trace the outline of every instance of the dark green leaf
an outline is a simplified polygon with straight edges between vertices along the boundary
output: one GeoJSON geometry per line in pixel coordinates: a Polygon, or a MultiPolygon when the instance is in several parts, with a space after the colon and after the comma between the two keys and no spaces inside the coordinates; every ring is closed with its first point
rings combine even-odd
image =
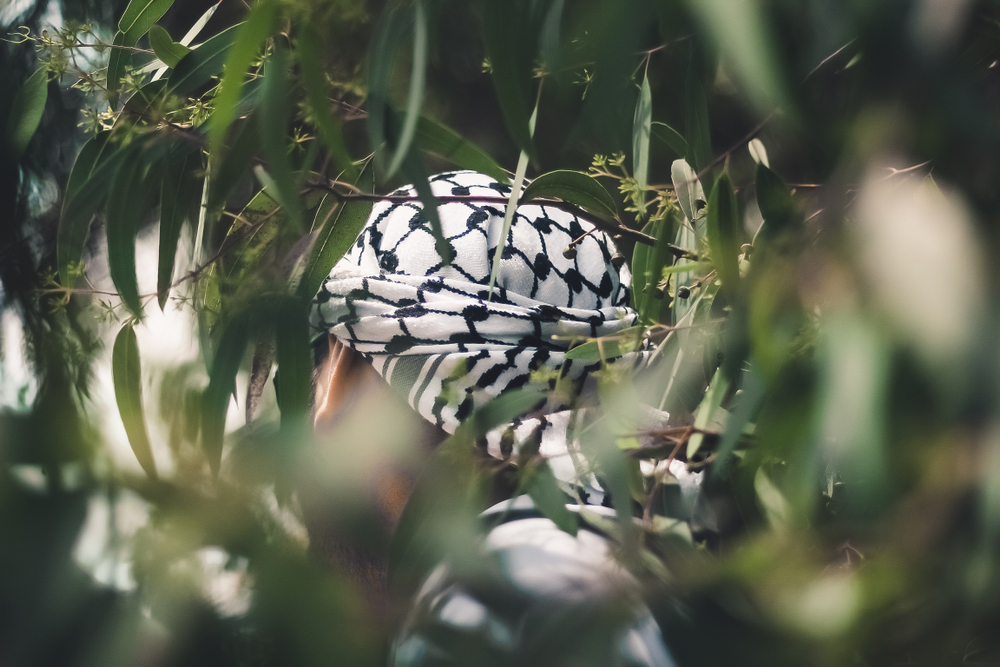
{"type": "Polygon", "coordinates": [[[484,435],[498,426],[508,423],[518,416],[522,416],[537,406],[545,399],[546,393],[543,387],[531,385],[516,390],[507,392],[495,398],[473,412],[469,418],[461,424],[453,437],[457,441],[472,441],[484,435]]]}
{"type": "Polygon", "coordinates": [[[546,13],[539,36],[539,48],[541,59],[547,71],[551,73],[558,71],[561,59],[560,54],[561,47],[560,28],[565,4],[564,0],[553,0],[546,13]]]}
{"type": "Polygon", "coordinates": [[[303,230],[303,223],[296,178],[293,174],[286,141],[287,131],[291,109],[290,88],[287,53],[284,49],[279,48],[274,51],[266,68],[260,121],[267,130],[261,134],[261,139],[270,169],[267,173],[273,179],[277,198],[294,230],[303,230]]]}
{"type": "Polygon", "coordinates": [[[453,259],[453,251],[449,242],[444,238],[437,208],[437,200],[434,196],[430,186],[428,173],[422,158],[417,152],[410,152],[403,164],[404,173],[416,190],[422,205],[421,213],[431,226],[431,230],[435,238],[435,248],[444,265],[450,265],[453,259]]]}
{"type": "Polygon", "coordinates": [[[484,31],[484,42],[499,103],[508,129],[519,148],[530,156],[535,156],[529,124],[531,66],[535,53],[535,45],[529,30],[524,9],[525,3],[496,0],[486,0],[483,17],[484,31]]]}
{"type": "Polygon", "coordinates": [[[47,99],[48,83],[47,74],[44,69],[39,69],[29,77],[15,95],[10,108],[6,130],[7,147],[9,151],[8,160],[13,163],[18,163],[29,142],[34,135],[42,116],[47,99]]]}
{"type": "Polygon", "coordinates": [[[169,78],[169,92],[180,97],[186,97],[210,80],[212,76],[217,74],[221,71],[226,60],[226,55],[230,47],[236,38],[240,25],[236,25],[214,36],[194,49],[177,64],[169,78]]]}
{"type": "Polygon", "coordinates": [[[391,112],[389,105],[389,87],[396,51],[405,38],[409,25],[410,16],[407,12],[395,10],[386,12],[377,27],[368,51],[368,111],[367,128],[371,145],[373,151],[379,151],[386,142],[387,124],[390,120],[391,112]]]}
{"type": "Polygon", "coordinates": [[[779,236],[786,231],[794,228],[801,224],[803,217],[792,197],[788,187],[778,175],[762,164],[758,164],[756,172],[756,192],[757,204],[764,221],[755,238],[766,242],[779,236]]]}
{"type": "Polygon", "coordinates": [[[297,300],[288,299],[281,303],[274,319],[275,325],[276,355],[278,367],[276,378],[277,401],[281,416],[281,429],[296,437],[292,441],[300,441],[304,433],[305,421],[310,409],[312,389],[312,355],[309,342],[308,307],[297,300]]]}
{"type": "Polygon", "coordinates": [[[330,110],[330,103],[328,95],[328,86],[320,64],[320,56],[319,39],[313,26],[305,25],[300,34],[297,54],[302,76],[302,82],[306,92],[309,105],[313,113],[319,136],[323,141],[343,175],[348,181],[352,181],[358,177],[358,172],[352,161],[345,144],[340,127],[330,110]]]}
{"type": "Polygon", "coordinates": [[[585,173],[567,170],[558,170],[541,175],[533,180],[525,189],[521,197],[522,204],[538,198],[552,198],[559,199],[580,207],[602,218],[615,218],[617,214],[615,202],[605,188],[595,179],[585,173]]]}
{"type": "Polygon", "coordinates": [[[135,243],[138,230],[149,209],[149,183],[144,174],[145,166],[138,153],[134,152],[120,164],[112,182],[106,210],[106,220],[109,272],[122,300],[137,319],[142,317],[142,307],[137,284],[135,261],[135,243]]]}
{"type": "Polygon", "coordinates": [[[578,517],[565,506],[568,498],[560,488],[556,479],[547,461],[541,460],[534,468],[525,484],[525,489],[534,502],[535,506],[543,515],[554,523],[560,530],[575,536],[578,528],[578,517]]]}
{"type": "Polygon", "coordinates": [[[118,32],[115,36],[109,54],[105,86],[112,104],[117,100],[121,80],[131,63],[133,52],[131,48],[135,45],[135,40],[131,40],[124,32],[118,32]]]}
{"type": "Polygon", "coordinates": [[[240,25],[234,41],[226,56],[225,63],[225,72],[215,99],[215,108],[208,134],[211,153],[217,156],[222,146],[228,129],[236,115],[236,109],[242,87],[245,83],[248,69],[258,54],[264,41],[270,36],[276,13],[276,3],[271,0],[266,0],[253,7],[244,23],[240,25]]]}
{"type": "Polygon", "coordinates": [[[253,157],[259,146],[258,122],[256,114],[251,114],[239,127],[234,133],[236,138],[231,140],[231,144],[219,163],[213,164],[209,194],[208,209],[213,212],[224,205],[226,200],[239,181],[253,164],[253,157]]]}
{"type": "Polygon", "coordinates": [[[745,427],[759,410],[766,396],[766,388],[762,379],[752,367],[741,373],[742,379],[740,391],[734,400],[734,405],[726,422],[725,428],[716,451],[716,461],[712,474],[716,476],[723,476],[729,463],[729,457],[733,452],[745,427]]]}
{"type": "Polygon", "coordinates": [[[141,36],[145,34],[163,15],[172,4],[174,0],[131,0],[119,22],[119,31],[126,34],[131,39],[131,44],[135,44],[141,36]]]}
{"type": "Polygon", "coordinates": [[[712,154],[707,103],[705,93],[705,87],[698,72],[694,57],[692,58],[688,70],[685,87],[686,117],[686,138],[688,150],[685,156],[687,161],[706,183],[706,187],[711,187],[711,178],[706,172],[712,160],[712,154]]]}
{"type": "Polygon", "coordinates": [[[91,222],[95,213],[106,195],[115,171],[112,164],[112,153],[116,164],[122,157],[124,152],[118,151],[109,142],[110,132],[102,132],[90,140],[84,145],[75,162],[67,184],[57,233],[56,248],[57,263],[61,282],[68,287],[73,286],[78,273],[91,222]]]}
{"type": "Polygon", "coordinates": [[[510,180],[508,174],[485,152],[477,146],[464,139],[449,128],[426,117],[421,117],[417,125],[415,140],[417,146],[446,160],[461,168],[476,171],[487,175],[506,185],[510,180]]]}
{"type": "MultiPolygon", "coordinates": [[[[709,426],[715,413],[719,410],[723,399],[728,391],[730,382],[725,373],[720,367],[715,373],[697,410],[694,425],[695,429],[704,430],[709,426]]],[[[688,460],[697,453],[704,440],[704,434],[699,431],[693,434],[687,444],[687,454],[688,460]]]]}
{"type": "Polygon", "coordinates": [[[145,423],[142,395],[142,389],[139,353],[135,334],[131,323],[127,323],[119,332],[113,345],[112,358],[113,381],[116,400],[128,440],[138,461],[148,476],[155,479],[157,475],[155,461],[153,457],[145,423]]]}
{"type": "Polygon", "coordinates": [[[740,279],[738,263],[739,250],[742,242],[740,235],[740,218],[736,198],[727,174],[723,173],[712,191],[707,207],[706,231],[714,266],[722,283],[722,289],[731,296],[737,292],[740,279]]]}
{"type": "Polygon", "coordinates": [[[373,207],[373,202],[356,200],[338,203],[334,195],[328,195],[318,210],[324,213],[313,247],[297,290],[298,295],[305,299],[311,299],[318,291],[323,281],[335,265],[351,246],[366,223],[373,207]]]}
{"type": "Polygon", "coordinates": [[[682,135],[669,125],[659,122],[653,122],[651,125],[651,132],[652,136],[667,144],[675,154],[675,158],[684,158],[688,152],[688,146],[687,142],[682,135]]]}
{"type": "Polygon", "coordinates": [[[643,80],[640,90],[640,94],[636,104],[633,122],[632,146],[633,152],[633,170],[634,176],[640,189],[645,190],[647,185],[649,156],[649,144],[651,128],[652,107],[651,94],[648,75],[643,80]]]}
{"type": "Polygon", "coordinates": [[[161,188],[158,272],[157,284],[158,302],[162,310],[165,306],[172,278],[178,240],[182,226],[191,208],[191,204],[198,195],[198,184],[194,177],[193,171],[200,166],[200,155],[190,150],[183,159],[166,163],[161,188]]]}
{"type": "Polygon", "coordinates": [[[223,332],[213,360],[209,378],[209,384],[204,393],[202,404],[202,427],[203,447],[212,472],[217,475],[220,468],[226,417],[231,396],[235,390],[235,379],[249,340],[250,329],[248,315],[242,314],[230,320],[223,332]]]}
{"type": "Polygon", "coordinates": [[[421,1],[417,0],[414,5],[414,29],[412,65],[407,106],[399,137],[394,148],[393,158],[387,170],[387,177],[391,177],[399,168],[410,150],[420,113],[423,100],[426,72],[427,48],[427,30],[425,10],[421,1]]]}
{"type": "Polygon", "coordinates": [[[179,61],[190,52],[189,48],[172,40],[169,34],[165,29],[158,25],[153,25],[149,30],[148,37],[150,45],[156,55],[163,63],[172,68],[176,66],[179,61]]]}

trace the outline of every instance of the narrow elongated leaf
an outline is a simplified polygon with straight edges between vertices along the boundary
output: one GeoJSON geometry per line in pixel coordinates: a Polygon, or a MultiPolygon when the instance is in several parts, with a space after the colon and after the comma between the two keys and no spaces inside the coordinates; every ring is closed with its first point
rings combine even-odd
{"type": "Polygon", "coordinates": [[[235,390],[235,379],[249,340],[250,329],[247,315],[241,315],[232,319],[226,326],[215,354],[209,376],[209,384],[204,393],[202,404],[202,427],[203,447],[212,472],[217,475],[220,468],[226,417],[231,396],[235,390]]]}
{"type": "Polygon", "coordinates": [[[725,472],[729,462],[729,457],[733,452],[745,427],[759,410],[766,396],[766,389],[763,380],[752,367],[741,373],[742,379],[741,387],[726,423],[723,434],[716,452],[716,462],[713,468],[712,475],[721,477],[725,472]]]}
{"type": "Polygon", "coordinates": [[[239,24],[214,36],[192,51],[179,62],[169,77],[169,92],[180,97],[185,97],[209,81],[211,77],[221,71],[226,60],[226,55],[230,47],[236,38],[239,24]]]}
{"type": "Polygon", "coordinates": [[[688,149],[686,156],[687,161],[706,182],[706,187],[711,187],[710,178],[706,171],[712,160],[712,154],[707,104],[704,85],[698,73],[694,58],[692,58],[687,73],[685,87],[686,117],[686,138],[688,149]]]}
{"type": "Polygon", "coordinates": [[[236,109],[241,90],[245,82],[248,69],[272,30],[276,12],[276,3],[271,0],[265,0],[253,7],[245,22],[240,25],[234,41],[226,56],[225,63],[225,73],[215,99],[215,109],[209,129],[210,152],[213,156],[219,154],[228,129],[236,115],[236,109]]]}
{"type": "Polygon", "coordinates": [[[64,286],[73,286],[77,274],[93,216],[104,199],[115,171],[112,163],[120,160],[123,153],[109,143],[110,132],[105,131],[91,139],[83,146],[72,169],[66,188],[56,240],[56,255],[60,279],[64,286]],[[116,157],[114,161],[110,157],[113,152],[116,157]]]}
{"type": "Polygon", "coordinates": [[[676,158],[684,158],[688,153],[688,146],[687,142],[682,135],[669,125],[661,122],[651,122],[651,135],[661,141],[667,144],[675,154],[676,158]]]}
{"type": "Polygon", "coordinates": [[[169,293],[180,232],[190,210],[190,204],[198,194],[198,183],[193,174],[194,169],[200,165],[199,155],[191,150],[182,160],[166,163],[161,187],[158,273],[157,284],[158,302],[162,311],[165,306],[169,293]]]}
{"type": "Polygon", "coordinates": [[[791,195],[789,188],[776,174],[763,164],[758,164],[756,174],[756,192],[757,204],[764,221],[756,235],[755,244],[758,238],[765,243],[779,236],[784,232],[801,224],[803,217],[791,195]]]}
{"type": "MultiPolygon", "coordinates": [[[[729,388],[730,381],[721,367],[715,373],[706,391],[705,396],[698,409],[695,419],[694,428],[703,429],[707,428],[718,409],[729,388]]],[[[687,455],[689,459],[697,453],[704,441],[704,434],[696,433],[688,440],[687,455]]]]}
{"type": "MultiPolygon", "coordinates": [[[[534,385],[529,385],[516,390],[505,392],[474,411],[470,417],[460,424],[454,435],[447,440],[464,444],[484,435],[496,427],[510,422],[517,417],[525,414],[538,406],[546,397],[546,392],[544,388],[534,385]]],[[[442,450],[446,445],[442,443],[442,450]]]]}
{"type": "Polygon", "coordinates": [[[135,242],[140,223],[148,211],[149,199],[147,189],[148,183],[144,176],[142,162],[138,154],[133,154],[120,165],[111,184],[106,212],[109,273],[123,301],[136,318],[142,318],[142,307],[138,289],[135,266],[135,242]]]}
{"type": "Polygon", "coordinates": [[[556,198],[578,206],[602,218],[615,218],[617,214],[614,200],[600,182],[585,173],[567,170],[558,170],[538,176],[526,187],[521,197],[521,204],[540,198],[556,198]]]}
{"type": "Polygon", "coordinates": [[[113,381],[116,400],[129,443],[138,461],[148,476],[156,480],[157,472],[145,423],[142,393],[140,360],[135,332],[131,323],[126,323],[119,332],[114,343],[112,353],[112,363],[113,381]]]}
{"type": "Polygon", "coordinates": [[[487,175],[504,184],[510,183],[509,175],[484,151],[474,144],[464,139],[449,128],[426,117],[421,117],[418,122],[414,140],[417,146],[446,160],[461,168],[476,171],[487,175]]]}
{"type": "Polygon", "coordinates": [[[546,461],[542,460],[529,475],[524,488],[534,502],[536,508],[562,531],[575,536],[578,528],[578,517],[566,507],[567,497],[560,488],[554,474],[546,461]]]}
{"type": "Polygon", "coordinates": [[[740,222],[736,198],[727,174],[723,173],[713,189],[707,207],[706,230],[713,263],[721,281],[723,291],[732,297],[737,291],[740,278],[738,264],[739,249],[741,245],[740,230],[740,222]]]}
{"type": "Polygon", "coordinates": [[[181,45],[189,47],[197,37],[222,3],[222,0],[218,2],[205,11],[195,24],[189,30],[179,42],[181,45]]]}
{"type": "MultiPolygon", "coordinates": [[[[704,219],[704,210],[706,203],[703,187],[692,167],[684,160],[677,160],[672,163],[671,176],[678,202],[686,218],[696,233],[701,231],[700,221],[704,219]]],[[[688,249],[697,250],[697,245],[688,249]]]]}
{"type": "Polygon", "coordinates": [[[220,163],[213,164],[211,182],[209,190],[208,209],[214,211],[224,205],[226,200],[239,181],[248,171],[254,163],[253,157],[260,144],[257,114],[251,114],[244,122],[238,123],[234,132],[236,138],[230,138],[231,143],[229,149],[225,151],[220,163]]]}
{"type": "Polygon", "coordinates": [[[411,182],[417,193],[422,205],[421,213],[427,219],[431,226],[431,230],[435,238],[435,248],[444,265],[450,265],[454,258],[454,252],[450,243],[444,238],[437,207],[437,200],[434,196],[430,186],[428,172],[421,156],[415,152],[410,152],[403,166],[405,175],[411,182]]]}
{"type": "Polygon", "coordinates": [[[115,36],[109,54],[105,86],[112,104],[116,101],[122,78],[131,63],[133,53],[131,49],[136,43],[123,32],[119,31],[115,36]]]}
{"type": "Polygon", "coordinates": [[[387,170],[387,177],[391,177],[399,168],[409,151],[411,146],[422,106],[425,84],[427,52],[427,34],[426,15],[422,1],[416,0],[414,7],[414,31],[412,65],[407,106],[399,138],[395,145],[393,158],[387,170]]]}
{"type": "Polygon", "coordinates": [[[486,0],[483,13],[484,41],[498,100],[508,129],[515,142],[529,157],[533,157],[532,133],[529,127],[531,64],[535,54],[534,44],[528,29],[523,2],[513,2],[497,0],[486,0]]]}
{"type": "Polygon", "coordinates": [[[48,84],[47,74],[42,68],[34,72],[25,82],[15,95],[12,102],[6,129],[6,141],[9,152],[8,159],[13,163],[19,162],[22,155],[29,142],[34,135],[40,122],[47,98],[48,84]]]}
{"type": "MultiPolygon", "coordinates": [[[[322,283],[334,266],[351,246],[370,216],[374,202],[356,200],[337,204],[332,209],[321,204],[320,211],[327,211],[318,230],[316,239],[297,289],[298,295],[304,299],[311,299],[318,291],[322,283]]],[[[333,195],[327,195],[331,199],[335,199],[333,195]]]]}
{"type": "Polygon", "coordinates": [[[373,151],[379,151],[386,142],[386,135],[394,121],[389,103],[389,86],[397,49],[404,39],[409,27],[410,14],[404,11],[396,11],[385,12],[383,18],[377,26],[369,47],[368,58],[368,113],[367,128],[371,145],[373,151]]]}
{"type": "Polygon", "coordinates": [[[613,336],[597,340],[591,340],[573,348],[566,353],[566,359],[580,360],[590,363],[616,358],[636,350],[641,346],[646,326],[637,326],[628,328],[613,336]]]}
{"type": "Polygon", "coordinates": [[[647,185],[649,157],[649,147],[651,127],[652,107],[651,94],[648,76],[645,76],[640,89],[640,94],[636,104],[633,123],[632,147],[633,153],[633,173],[639,187],[644,191],[647,185]]]}
{"type": "Polygon", "coordinates": [[[261,135],[262,144],[270,167],[268,173],[273,180],[277,193],[277,198],[293,228],[297,230],[303,230],[302,215],[297,186],[288,154],[288,149],[285,139],[290,113],[290,85],[288,77],[288,65],[287,52],[280,48],[275,50],[266,68],[264,83],[264,96],[261,112],[262,127],[267,128],[261,135]]]}
{"type": "Polygon", "coordinates": [[[172,39],[165,29],[158,25],[153,25],[149,30],[148,35],[149,43],[157,57],[164,63],[170,67],[175,67],[180,60],[190,52],[189,48],[172,40],[172,39]]]}
{"type": "MultiPolygon", "coordinates": [[[[308,306],[294,300],[286,300],[279,306],[275,323],[276,356],[278,367],[276,378],[277,401],[281,416],[281,429],[292,435],[302,435],[305,431],[306,420],[310,407],[312,388],[312,357],[309,341],[308,306]]],[[[292,439],[300,441],[301,437],[292,439]]]]}
{"type": "Polygon", "coordinates": [[[153,26],[173,4],[173,0],[131,0],[120,20],[118,25],[119,31],[128,35],[133,44],[153,26]]]}
{"type": "Polygon", "coordinates": [[[300,33],[297,54],[308,102],[313,114],[319,135],[345,178],[353,182],[358,176],[358,172],[345,145],[340,126],[331,112],[326,79],[321,67],[319,40],[313,25],[305,25],[300,33]]]}
{"type": "Polygon", "coordinates": [[[260,401],[275,360],[275,346],[271,340],[263,340],[258,343],[254,352],[244,405],[246,422],[249,426],[256,420],[260,406],[260,401]]]}

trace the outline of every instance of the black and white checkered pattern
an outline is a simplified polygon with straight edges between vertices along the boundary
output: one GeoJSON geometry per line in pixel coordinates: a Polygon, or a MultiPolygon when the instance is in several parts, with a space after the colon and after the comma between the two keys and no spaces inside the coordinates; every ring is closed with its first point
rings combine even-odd
{"type": "MultiPolygon", "coordinates": [[[[546,367],[559,369],[582,389],[588,375],[601,365],[575,363],[564,356],[572,339],[611,335],[636,324],[636,313],[627,307],[630,278],[627,266],[616,269],[610,261],[615,250],[612,240],[586,219],[545,204],[519,205],[508,234],[492,300],[487,297],[493,255],[503,230],[504,203],[478,200],[474,196],[509,196],[510,188],[482,174],[466,171],[440,174],[430,180],[434,196],[471,196],[470,200],[442,202],[438,208],[443,234],[453,250],[454,263],[444,267],[435,249],[435,239],[417,201],[378,203],[351,251],[334,268],[315,298],[312,322],[317,332],[331,332],[357,351],[428,420],[450,433],[477,407],[506,390],[525,385],[533,371],[546,367]],[[563,249],[589,232],[577,245],[574,258],[564,257],[563,249]]],[[[489,448],[500,457],[511,454],[511,445],[500,446],[498,434],[489,448]]],[[[644,362],[645,354],[637,352],[618,361],[638,366],[644,362]]],[[[413,186],[407,186],[391,194],[417,196],[413,186]]],[[[523,422],[517,432],[532,430],[523,422]]]]}

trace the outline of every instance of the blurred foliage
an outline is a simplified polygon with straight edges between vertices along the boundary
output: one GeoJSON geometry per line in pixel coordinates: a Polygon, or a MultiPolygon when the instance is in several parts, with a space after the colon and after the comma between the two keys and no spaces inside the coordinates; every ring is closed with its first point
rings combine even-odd
{"type": "MultiPolygon", "coordinates": [[[[311,293],[357,234],[378,194],[411,181],[428,204],[427,174],[455,166],[531,182],[522,199],[558,199],[617,235],[642,326],[611,340],[580,341],[576,358],[607,359],[647,345],[657,361],[636,383],[605,371],[600,395],[609,413],[581,444],[615,499],[618,523],[609,521],[680,664],[1000,664],[1000,313],[992,254],[1000,249],[1000,10],[986,1],[532,0],[365,2],[346,0],[171,1],[17,0],[0,7],[0,283],[4,324],[0,437],[0,665],[379,664],[410,592],[439,557],[475,560],[476,515],[501,493],[496,472],[471,456],[474,437],[537,403],[537,395],[516,395],[475,418],[432,455],[420,450],[407,411],[375,401],[328,438],[313,437],[308,426],[312,358],[306,316],[311,293]],[[190,313],[198,322],[199,357],[150,371],[140,335],[156,307],[190,313]],[[390,602],[376,602],[346,565],[321,565],[331,542],[390,556],[397,575],[390,602]],[[387,466],[421,480],[392,545],[371,493],[387,466]],[[673,459],[705,474],[701,494],[687,507],[665,464],[673,459]],[[156,240],[156,289],[142,292],[136,239],[156,240]],[[671,412],[669,427],[636,438],[639,402],[671,412]],[[120,419],[141,468],[116,458],[108,422],[120,419]],[[121,416],[104,414],[94,386],[111,370],[121,416]],[[247,417],[237,428],[227,417],[238,386],[247,417]],[[149,517],[126,531],[128,513],[149,517]]],[[[566,524],[551,473],[536,453],[522,452],[520,485],[560,525],[566,524]]]]}

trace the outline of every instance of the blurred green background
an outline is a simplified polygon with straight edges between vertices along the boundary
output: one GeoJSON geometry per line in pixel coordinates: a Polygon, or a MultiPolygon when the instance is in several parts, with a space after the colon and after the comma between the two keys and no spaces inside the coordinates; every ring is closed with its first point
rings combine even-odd
{"type": "Polygon", "coordinates": [[[749,0],[389,2],[338,0],[157,0],[138,9],[118,1],[10,0],[0,8],[0,287],[0,665],[242,665],[385,664],[388,641],[423,570],[444,555],[475,560],[475,517],[497,492],[489,470],[453,452],[428,454],[413,439],[413,416],[389,401],[374,402],[327,439],[307,435],[310,353],[304,321],[311,282],[368,214],[355,193],[380,193],[452,166],[515,169],[523,150],[529,178],[564,169],[590,174],[603,184],[621,224],[656,236],[652,250],[622,238],[625,258],[659,257],[632,295],[662,360],[624,399],[668,409],[674,429],[641,451],[613,448],[624,472],[675,455],[706,475],[695,515],[678,516],[665,474],[631,481],[642,558],[632,563],[680,665],[1000,665],[1000,274],[990,258],[1000,247],[1000,8],[984,0],[749,0]],[[371,480],[387,465],[422,480],[400,537],[391,544],[371,500],[371,480]],[[335,563],[336,544],[390,555],[399,570],[387,611],[335,563]],[[299,242],[309,233],[334,240],[327,256],[299,242]],[[684,207],[696,173],[705,189],[696,210],[684,207]],[[670,516],[688,521],[680,538],[670,516]]]}

